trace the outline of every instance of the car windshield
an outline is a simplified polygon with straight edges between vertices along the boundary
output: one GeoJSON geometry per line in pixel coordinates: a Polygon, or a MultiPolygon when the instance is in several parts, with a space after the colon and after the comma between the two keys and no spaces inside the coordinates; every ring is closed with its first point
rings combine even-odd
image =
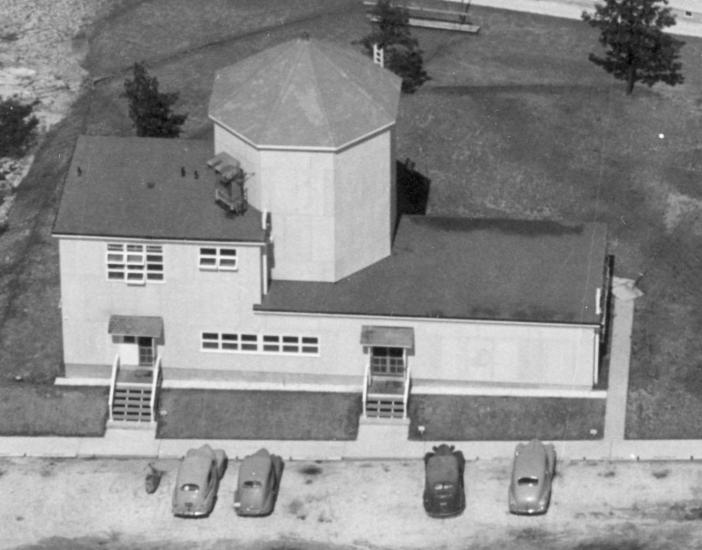
{"type": "Polygon", "coordinates": [[[449,490],[453,488],[453,484],[452,483],[444,482],[434,483],[434,490],[438,491],[443,490],[449,490]]]}
{"type": "Polygon", "coordinates": [[[261,482],[256,480],[248,480],[243,483],[244,487],[249,488],[257,488],[261,487],[261,482]]]}
{"type": "Polygon", "coordinates": [[[531,476],[529,477],[522,477],[518,479],[518,485],[523,486],[533,486],[538,485],[538,478],[536,477],[531,476]]]}
{"type": "Polygon", "coordinates": [[[196,484],[188,483],[182,485],[181,488],[182,491],[193,492],[198,491],[200,487],[196,484]]]}

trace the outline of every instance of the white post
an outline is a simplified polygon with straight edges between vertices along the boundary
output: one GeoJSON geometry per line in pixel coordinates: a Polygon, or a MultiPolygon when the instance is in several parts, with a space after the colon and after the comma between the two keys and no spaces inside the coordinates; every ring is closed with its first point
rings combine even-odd
{"type": "Polygon", "coordinates": [[[367,400],[368,390],[370,371],[370,359],[366,366],[364,376],[364,380],[362,392],[362,401],[363,411],[362,415],[364,419],[367,418],[367,400]]]}
{"type": "Polygon", "coordinates": [[[384,67],[384,52],[383,47],[377,44],[373,44],[373,62],[381,67],[384,67]]]}
{"type": "Polygon", "coordinates": [[[410,386],[410,369],[408,365],[405,370],[406,374],[404,393],[403,400],[404,404],[403,411],[403,419],[407,418],[408,401],[410,386]]]}
{"type": "Polygon", "coordinates": [[[110,391],[109,395],[108,404],[109,420],[112,421],[113,419],[113,406],[115,389],[117,376],[120,364],[119,354],[116,355],[113,362],[110,385],[110,391]]]}
{"type": "Polygon", "coordinates": [[[150,402],[151,417],[152,423],[156,418],[156,413],[155,409],[156,403],[156,397],[158,389],[158,382],[160,374],[161,364],[161,356],[159,355],[156,360],[154,366],[152,377],[152,382],[150,402]]]}

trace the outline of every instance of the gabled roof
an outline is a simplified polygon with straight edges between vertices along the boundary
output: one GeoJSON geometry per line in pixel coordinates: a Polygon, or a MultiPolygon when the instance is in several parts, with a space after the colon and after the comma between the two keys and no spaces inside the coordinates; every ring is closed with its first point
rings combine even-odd
{"type": "Polygon", "coordinates": [[[595,324],[600,321],[596,308],[597,288],[602,286],[606,247],[606,227],[601,223],[565,224],[550,221],[406,216],[401,219],[390,256],[335,283],[287,281],[272,281],[269,292],[255,309],[262,311],[275,311],[386,316],[473,319],[553,323],[595,324]]]}
{"type": "Polygon", "coordinates": [[[338,148],[395,122],[401,86],[401,79],[350,48],[343,48],[329,42],[312,39],[296,39],[264,50],[216,73],[209,108],[210,118],[235,132],[256,145],[261,146],[338,148]]]}
{"type": "Polygon", "coordinates": [[[53,230],[54,235],[89,236],[243,242],[263,242],[264,238],[260,212],[250,206],[243,216],[231,216],[214,202],[215,173],[205,165],[211,154],[211,142],[196,140],[126,137],[80,136],[77,141],[53,230]]]}

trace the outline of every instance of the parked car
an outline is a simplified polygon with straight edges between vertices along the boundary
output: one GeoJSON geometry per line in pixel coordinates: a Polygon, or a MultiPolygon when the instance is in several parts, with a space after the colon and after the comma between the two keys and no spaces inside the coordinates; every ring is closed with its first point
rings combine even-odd
{"type": "Polygon", "coordinates": [[[220,481],[226,468],[227,460],[226,453],[222,449],[214,450],[207,444],[197,449],[190,449],[182,460],[178,469],[172,503],[172,511],[175,516],[190,517],[206,516],[213,510],[220,481]]]}
{"type": "Polygon", "coordinates": [[[260,449],[255,453],[244,458],[239,469],[237,485],[234,495],[234,506],[236,513],[240,516],[264,516],[272,513],[275,506],[284,467],[284,463],[281,457],[271,454],[265,449],[260,449]]]}
{"type": "Polygon", "coordinates": [[[425,511],[432,517],[449,517],[461,514],[465,508],[466,503],[464,485],[464,479],[465,459],[461,451],[455,450],[454,446],[443,444],[426,453],[424,458],[425,466],[425,486],[423,498],[425,511]]]}
{"type": "Polygon", "coordinates": [[[536,439],[526,443],[521,443],[517,445],[515,452],[509,492],[509,512],[516,514],[542,514],[547,512],[550,501],[552,489],[552,481],[556,471],[556,453],[553,445],[546,445],[536,439]]]}

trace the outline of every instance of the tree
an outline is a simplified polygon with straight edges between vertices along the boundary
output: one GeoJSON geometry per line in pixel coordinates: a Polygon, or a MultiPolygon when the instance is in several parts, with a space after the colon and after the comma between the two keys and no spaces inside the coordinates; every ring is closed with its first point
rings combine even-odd
{"type": "Polygon", "coordinates": [[[680,71],[682,66],[678,59],[680,49],[685,43],[664,32],[665,28],[675,25],[675,18],[666,6],[669,0],[608,0],[603,4],[596,4],[594,14],[582,12],[582,19],[602,32],[598,41],[606,48],[605,56],[601,57],[591,53],[589,60],[617,78],[626,81],[626,93],[630,96],[637,81],[650,86],[658,82],[663,82],[672,86],[683,82],[684,78],[680,71]]]}
{"type": "Polygon", "coordinates": [[[187,114],[176,114],[172,112],[172,107],[179,97],[179,93],[160,93],[158,79],[149,75],[143,63],[135,63],[133,67],[133,79],[125,79],[124,86],[126,96],[129,102],[129,115],[136,129],[138,136],[155,137],[176,137],[180,135],[181,127],[187,118],[187,114]]]}
{"type": "Polygon", "coordinates": [[[32,114],[35,103],[24,104],[14,97],[0,101],[0,157],[21,157],[33,142],[38,121],[36,117],[32,114]]]}
{"type": "Polygon", "coordinates": [[[359,41],[363,46],[367,55],[372,55],[374,44],[382,47],[384,51],[384,63],[387,68],[402,78],[402,91],[406,93],[412,93],[429,78],[423,68],[422,52],[416,39],[412,37],[408,26],[409,16],[405,9],[393,7],[388,0],[379,0],[369,13],[375,19],[372,32],[359,41]]]}

